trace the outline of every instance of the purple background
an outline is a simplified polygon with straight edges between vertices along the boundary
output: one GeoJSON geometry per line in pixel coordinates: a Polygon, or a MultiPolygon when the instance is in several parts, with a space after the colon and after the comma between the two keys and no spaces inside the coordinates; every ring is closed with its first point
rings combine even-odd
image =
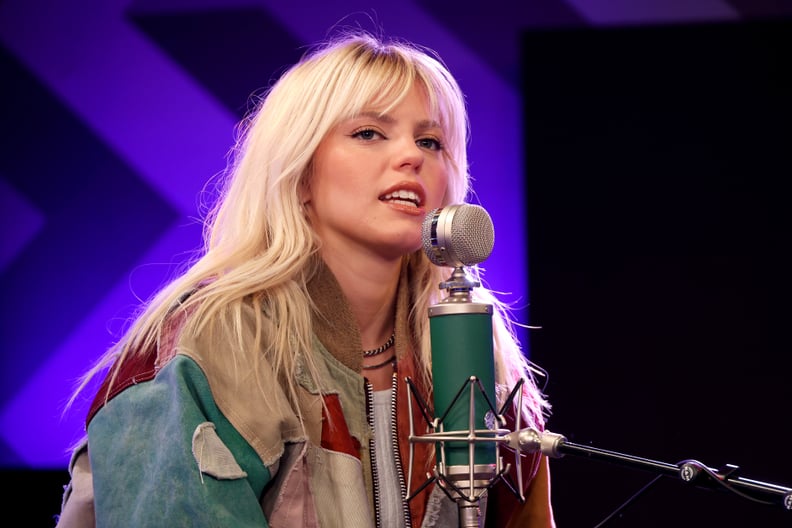
{"type": "Polygon", "coordinates": [[[0,69],[2,73],[0,191],[3,230],[0,251],[0,293],[2,300],[2,330],[0,334],[0,467],[63,469],[69,444],[80,437],[86,402],[78,402],[73,413],[60,415],[77,378],[114,340],[137,303],[165,281],[200,242],[197,205],[207,180],[223,169],[236,122],[247,108],[248,95],[262,88],[299,57],[305,45],[321,39],[333,24],[352,24],[411,39],[438,51],[458,78],[468,98],[472,123],[470,158],[477,200],[492,214],[497,238],[493,254],[485,264],[489,285],[509,294],[523,323],[529,299],[525,188],[522,82],[542,82],[521,70],[521,35],[550,29],[639,27],[747,21],[792,16],[792,3],[742,0],[620,2],[589,0],[471,3],[445,0],[411,2],[170,0],[126,2],[115,0],[73,2],[6,0],[0,4],[0,69]]]}

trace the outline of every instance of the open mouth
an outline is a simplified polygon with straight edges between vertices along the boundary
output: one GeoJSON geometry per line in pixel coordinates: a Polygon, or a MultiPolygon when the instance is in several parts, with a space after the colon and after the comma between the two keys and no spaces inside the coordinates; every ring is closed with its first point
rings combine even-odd
{"type": "Polygon", "coordinates": [[[386,201],[402,205],[415,207],[418,208],[421,204],[420,196],[416,193],[408,190],[399,190],[384,195],[379,198],[382,201],[386,201]]]}

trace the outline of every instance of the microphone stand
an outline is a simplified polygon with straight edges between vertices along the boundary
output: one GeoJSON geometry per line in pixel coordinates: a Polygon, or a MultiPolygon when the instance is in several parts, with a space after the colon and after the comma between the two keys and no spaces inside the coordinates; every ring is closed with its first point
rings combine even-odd
{"type": "MultiPolygon", "coordinates": [[[[480,500],[486,496],[487,491],[502,479],[511,491],[516,494],[521,502],[525,500],[522,494],[522,475],[520,471],[519,451],[515,451],[515,461],[519,483],[516,489],[507,474],[510,468],[509,464],[504,465],[500,449],[510,431],[504,427],[506,422],[502,412],[497,413],[480,380],[474,375],[463,383],[449,407],[449,411],[467,391],[470,400],[468,428],[456,431],[444,431],[443,421],[448,411],[441,417],[430,420],[427,406],[408,376],[405,380],[408,386],[409,434],[409,466],[407,482],[412,482],[414,443],[437,443],[436,463],[433,474],[412,494],[409,490],[405,500],[409,502],[430,484],[436,482],[447,497],[456,503],[458,507],[460,528],[479,528],[481,519],[480,500]],[[475,397],[478,391],[489,407],[488,415],[494,418],[501,427],[486,429],[477,429],[475,397]],[[467,442],[469,450],[468,466],[449,465],[447,461],[447,443],[459,444],[467,442]],[[476,464],[474,454],[476,444],[495,443],[495,464],[476,464]],[[412,398],[417,400],[425,422],[433,432],[423,435],[416,435],[412,398]]],[[[513,399],[513,392],[503,409],[504,411],[513,399]]]]}
{"type": "Polygon", "coordinates": [[[696,460],[689,459],[676,463],[669,463],[618,452],[570,442],[562,435],[546,431],[540,432],[529,428],[508,434],[510,445],[515,446],[523,453],[531,453],[540,452],[550,457],[559,458],[565,455],[581,456],[596,460],[656,473],[658,477],[675,477],[698,488],[731,492],[741,497],[764,505],[779,506],[788,511],[792,511],[792,488],[776,484],[743,477],[739,475],[740,467],[729,464],[720,469],[711,468],[696,460]]]}
{"type": "Polygon", "coordinates": [[[551,458],[560,458],[566,455],[580,456],[656,473],[657,477],[650,484],[662,477],[674,477],[699,488],[732,492],[741,497],[761,504],[779,506],[788,511],[792,511],[792,488],[739,476],[739,466],[729,465],[720,469],[713,469],[696,460],[688,459],[675,464],[570,442],[563,435],[547,431],[541,432],[533,428],[521,428],[521,413],[517,412],[514,431],[507,429],[504,414],[517,396],[517,409],[521,408],[523,379],[518,382],[497,414],[476,376],[471,376],[461,387],[453,401],[451,407],[467,392],[470,398],[469,428],[457,431],[443,431],[443,417],[431,419],[426,405],[409,377],[405,379],[408,389],[410,459],[408,483],[412,481],[413,444],[423,442],[432,442],[438,445],[437,463],[433,474],[413,493],[408,492],[405,501],[409,501],[435,481],[449,498],[458,504],[460,516],[459,527],[477,526],[480,518],[479,502],[497,482],[503,481],[521,503],[525,502],[523,488],[520,455],[539,452],[551,458]],[[471,454],[468,474],[447,473],[445,446],[447,442],[468,442],[471,454]],[[484,472],[474,464],[472,455],[475,444],[494,443],[496,454],[495,468],[484,472]],[[488,429],[476,429],[474,397],[479,390],[497,421],[488,429]],[[423,435],[416,435],[412,398],[416,398],[425,422],[433,432],[423,435]],[[507,474],[512,465],[503,463],[500,447],[506,447],[513,452],[518,483],[514,485],[507,474]]]}
{"type": "Polygon", "coordinates": [[[517,400],[516,408],[521,410],[524,380],[519,380],[499,410],[494,407],[481,382],[476,376],[470,376],[462,385],[449,405],[443,416],[432,419],[429,415],[428,407],[410,378],[406,377],[409,418],[409,458],[408,483],[412,482],[414,443],[437,443],[436,463],[433,474],[411,494],[408,487],[405,501],[409,502],[430,484],[436,482],[447,497],[458,505],[460,528],[480,528],[482,518],[479,503],[496,483],[501,482],[516,496],[520,503],[525,503],[524,488],[521,467],[521,455],[535,452],[539,447],[543,452],[550,449],[549,441],[558,444],[561,436],[550,433],[540,434],[529,428],[521,429],[522,413],[517,411],[514,431],[507,428],[506,411],[512,408],[516,396],[517,400]],[[469,398],[468,428],[454,431],[445,431],[443,421],[449,412],[466,393],[469,398]],[[466,472],[459,471],[462,466],[448,466],[446,450],[448,444],[468,443],[469,452],[469,464],[465,466],[466,472]],[[476,465],[473,454],[476,446],[488,443],[495,444],[495,463],[491,465],[476,465]],[[417,400],[419,408],[426,424],[432,432],[422,435],[415,435],[415,420],[413,410],[413,397],[417,400]],[[483,397],[485,403],[486,429],[477,429],[476,394],[483,397]],[[508,474],[512,464],[504,463],[501,450],[504,446],[513,453],[517,479],[516,485],[508,474]]]}

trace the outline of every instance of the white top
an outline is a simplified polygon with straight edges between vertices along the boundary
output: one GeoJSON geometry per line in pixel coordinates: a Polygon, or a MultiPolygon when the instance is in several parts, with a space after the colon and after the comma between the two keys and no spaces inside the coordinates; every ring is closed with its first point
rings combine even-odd
{"type": "Polygon", "coordinates": [[[381,525],[386,527],[403,528],[405,524],[399,483],[395,465],[395,460],[392,445],[391,400],[392,389],[373,391],[373,413],[375,444],[375,455],[379,489],[379,500],[381,525]]]}

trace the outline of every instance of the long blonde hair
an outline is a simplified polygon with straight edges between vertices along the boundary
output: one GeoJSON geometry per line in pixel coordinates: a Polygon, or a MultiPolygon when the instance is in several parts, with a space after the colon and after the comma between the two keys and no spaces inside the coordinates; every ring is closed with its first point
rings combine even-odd
{"type": "MultiPolygon", "coordinates": [[[[282,75],[240,124],[220,196],[204,220],[204,248],[180,276],[157,293],[145,306],[118,344],[109,350],[86,376],[82,389],[94,374],[131,356],[155,353],[169,312],[176,305],[187,315],[183,332],[198,333],[212,320],[231,321],[240,348],[243,342],[242,314],[245,303],[254,303],[258,343],[292,398],[295,394],[295,350],[312,351],[311,302],[305,287],[315,270],[319,242],[301,210],[299,189],[309,176],[312,156],[323,137],[340,121],[355,116],[368,107],[387,108],[397,104],[416,83],[426,90],[430,107],[443,128],[450,180],[443,203],[463,203],[470,192],[467,159],[468,120],[463,93],[441,59],[432,51],[407,42],[381,39],[360,31],[340,35],[321,46],[314,48],[282,75]],[[262,339],[262,328],[268,328],[267,339],[262,339]],[[194,294],[184,299],[184,293],[195,290],[194,294]]],[[[548,407],[531,374],[531,365],[520,351],[507,308],[484,286],[473,291],[477,301],[494,304],[496,378],[501,385],[510,386],[525,378],[526,418],[538,425],[548,407]]],[[[418,336],[424,377],[431,379],[428,307],[440,299],[439,285],[451,271],[434,265],[419,251],[405,257],[412,269],[414,306],[410,319],[414,336],[418,336]]],[[[478,279],[480,270],[474,266],[467,271],[478,279]]],[[[112,381],[117,373],[114,367],[110,372],[112,381]]],[[[229,342],[229,354],[236,348],[229,342]]],[[[305,361],[312,370],[310,357],[305,361]]]]}

